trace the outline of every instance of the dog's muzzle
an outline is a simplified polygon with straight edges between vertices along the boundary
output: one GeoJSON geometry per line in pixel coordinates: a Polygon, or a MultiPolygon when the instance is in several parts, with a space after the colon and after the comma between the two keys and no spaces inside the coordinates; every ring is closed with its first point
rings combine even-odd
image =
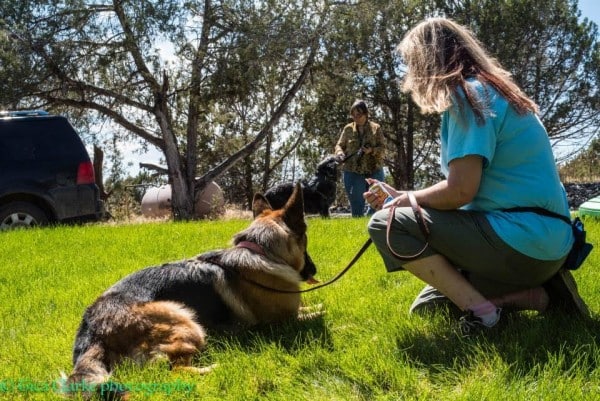
{"type": "Polygon", "coordinates": [[[303,281],[305,281],[309,284],[315,284],[320,282],[313,277],[316,273],[316,267],[311,258],[309,254],[305,250],[304,257],[305,263],[303,268],[300,272],[301,277],[303,281]]]}

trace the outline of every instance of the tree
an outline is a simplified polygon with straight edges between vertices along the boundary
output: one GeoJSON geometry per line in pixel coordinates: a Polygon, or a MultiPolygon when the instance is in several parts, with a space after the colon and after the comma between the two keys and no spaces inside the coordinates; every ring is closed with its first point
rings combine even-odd
{"type": "Polygon", "coordinates": [[[318,33],[326,20],[327,6],[319,7],[322,2],[301,1],[282,4],[276,1],[228,0],[155,1],[151,0],[114,0],[105,4],[76,0],[61,2],[7,0],[1,4],[0,28],[3,51],[0,56],[9,63],[20,83],[2,82],[0,105],[88,110],[87,118],[108,119],[123,127],[131,134],[159,148],[164,152],[170,183],[173,189],[172,202],[175,219],[192,218],[195,197],[207,183],[218,178],[239,161],[252,154],[273,129],[305,82],[318,50],[318,33]],[[253,97],[260,97],[261,85],[270,73],[283,78],[272,84],[273,106],[268,116],[256,109],[249,110],[259,124],[250,127],[245,141],[218,158],[198,177],[199,155],[208,155],[214,147],[217,132],[225,132],[232,123],[219,124],[225,115],[237,117],[231,110],[231,104],[248,103],[253,97]],[[166,43],[172,46],[172,62],[159,55],[166,43]]]}
{"type": "Polygon", "coordinates": [[[0,62],[0,104],[7,106],[36,105],[93,111],[80,116],[111,119],[136,137],[163,149],[174,194],[173,202],[177,218],[189,218],[195,194],[209,181],[220,178],[228,183],[228,196],[247,203],[254,189],[265,189],[279,174],[278,170],[292,154],[308,166],[315,166],[318,160],[332,151],[354,98],[366,99],[376,120],[381,123],[390,147],[385,161],[395,186],[402,188],[426,185],[441,175],[437,167],[439,116],[423,116],[407,95],[399,92],[397,81],[403,78],[402,64],[393,50],[408,29],[427,16],[446,15],[470,27],[495,57],[511,72],[523,89],[539,103],[543,121],[555,146],[567,141],[586,142],[599,130],[600,116],[598,84],[600,77],[600,49],[597,26],[589,21],[579,22],[576,0],[432,0],[362,1],[192,0],[188,1],[116,0],[104,5],[81,0],[63,2],[4,0],[0,5],[0,62]],[[170,61],[159,55],[164,44],[171,44],[170,61]]]}
{"type": "Polygon", "coordinates": [[[540,107],[540,116],[555,147],[568,142],[573,149],[562,156],[566,159],[581,151],[600,130],[600,43],[598,39],[598,27],[588,20],[581,22],[576,0],[543,0],[501,1],[493,0],[471,1],[438,2],[444,12],[454,16],[461,22],[471,27],[486,46],[514,76],[516,80],[524,90],[540,107]]]}
{"type": "Polygon", "coordinates": [[[347,121],[350,106],[356,97],[364,99],[369,104],[371,117],[381,125],[389,147],[385,162],[395,188],[412,188],[416,183],[425,185],[438,176],[429,174],[433,156],[437,149],[438,116],[423,116],[408,95],[400,92],[398,83],[403,74],[400,61],[394,51],[404,32],[432,12],[433,4],[420,1],[399,1],[391,3],[383,0],[370,2],[348,2],[347,6],[336,8],[332,20],[333,26],[324,42],[325,56],[315,68],[320,73],[312,87],[316,101],[305,115],[304,125],[307,132],[320,148],[333,149],[341,128],[347,121]]]}
{"type": "Polygon", "coordinates": [[[600,138],[597,138],[592,141],[587,149],[576,157],[563,165],[560,170],[561,178],[565,181],[586,182],[597,181],[600,177],[600,138]]]}
{"type": "Polygon", "coordinates": [[[349,104],[357,97],[366,98],[389,140],[389,151],[385,162],[397,188],[427,185],[441,176],[437,166],[439,117],[421,115],[408,96],[399,92],[397,82],[403,78],[402,64],[393,51],[407,30],[426,17],[444,15],[470,27],[493,55],[514,75],[515,79],[540,106],[542,119],[555,147],[568,140],[582,146],[599,131],[600,115],[598,84],[600,75],[600,47],[597,27],[589,21],[579,22],[576,0],[485,0],[479,1],[463,0],[397,1],[393,3],[375,0],[370,2],[349,2],[335,11],[329,35],[325,41],[326,55],[314,69],[320,71],[314,90],[315,106],[306,114],[305,127],[311,138],[323,147],[331,149],[337,138],[332,132],[338,132],[346,117],[349,104]]]}

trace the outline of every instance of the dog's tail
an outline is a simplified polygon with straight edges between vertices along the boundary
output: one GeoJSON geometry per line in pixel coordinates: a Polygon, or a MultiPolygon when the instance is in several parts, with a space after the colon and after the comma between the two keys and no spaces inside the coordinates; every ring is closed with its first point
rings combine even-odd
{"type": "Polygon", "coordinates": [[[125,400],[129,397],[126,389],[120,384],[109,381],[110,375],[108,367],[104,361],[106,357],[106,351],[101,343],[94,343],[81,355],[76,364],[72,373],[67,378],[64,374],[61,383],[61,392],[66,395],[71,396],[79,393],[85,399],[89,399],[97,394],[102,400],[109,401],[125,400]]]}
{"type": "Polygon", "coordinates": [[[120,319],[122,314],[130,311],[117,297],[102,297],[93,305],[86,310],[76,336],[73,352],[73,371],[67,378],[65,374],[60,382],[60,391],[63,395],[72,396],[79,394],[86,400],[98,395],[101,400],[122,400],[127,398],[126,392],[122,390],[122,386],[117,386],[109,381],[111,368],[111,355],[107,347],[104,334],[110,330],[110,326],[120,319]]]}
{"type": "Polygon", "coordinates": [[[100,344],[94,344],[82,357],[82,358],[75,367],[73,372],[68,376],[61,372],[61,378],[58,384],[59,391],[63,396],[72,397],[79,395],[85,400],[96,399],[95,396],[104,401],[112,401],[127,400],[128,396],[127,390],[121,384],[109,381],[110,373],[100,357],[105,353],[100,344]]]}

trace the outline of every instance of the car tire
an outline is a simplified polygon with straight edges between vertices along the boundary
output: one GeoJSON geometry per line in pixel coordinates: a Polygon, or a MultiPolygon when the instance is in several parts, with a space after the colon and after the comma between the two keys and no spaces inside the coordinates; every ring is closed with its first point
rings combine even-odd
{"type": "Polygon", "coordinates": [[[12,202],[0,207],[0,231],[9,230],[19,228],[29,228],[44,225],[48,223],[48,217],[40,208],[31,203],[25,202],[12,202]]]}

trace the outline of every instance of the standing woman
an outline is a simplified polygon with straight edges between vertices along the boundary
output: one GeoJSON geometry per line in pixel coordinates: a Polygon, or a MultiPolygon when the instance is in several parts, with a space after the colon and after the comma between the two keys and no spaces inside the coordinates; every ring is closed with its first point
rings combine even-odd
{"type": "Polygon", "coordinates": [[[383,160],[385,151],[383,135],[379,124],[369,120],[369,113],[366,103],[361,100],[356,100],[351,107],[350,112],[353,122],[346,125],[343,129],[334,151],[338,161],[343,162],[343,181],[350,204],[353,217],[360,217],[364,215],[365,201],[363,194],[368,187],[366,179],[370,177],[379,181],[384,181],[383,160]]]}
{"type": "MultiPolygon", "coordinates": [[[[490,57],[472,33],[465,27],[445,18],[432,18],[420,23],[406,34],[397,49],[408,68],[403,86],[424,113],[442,114],[441,137],[441,167],[446,179],[429,187],[412,192],[430,232],[427,242],[411,207],[410,194],[386,187],[395,199],[373,215],[368,228],[389,272],[403,268],[428,284],[414,302],[411,311],[420,312],[440,304],[453,305],[464,313],[459,326],[465,332],[478,328],[492,328],[500,319],[501,309],[546,311],[552,308],[561,308],[576,316],[588,317],[589,311],[577,292],[577,287],[570,272],[561,268],[573,242],[570,224],[557,217],[544,215],[542,209],[564,217],[570,216],[565,190],[560,181],[547,133],[537,115],[538,107],[512,80],[509,73],[494,59],[490,57]],[[425,246],[425,251],[418,257],[409,261],[396,259],[388,248],[401,255],[413,255],[425,246]],[[389,242],[386,237],[387,219],[392,212],[389,242]],[[510,209],[527,207],[528,211],[510,209]]],[[[367,192],[364,196],[373,207],[380,208],[375,197],[367,192]]]]}

